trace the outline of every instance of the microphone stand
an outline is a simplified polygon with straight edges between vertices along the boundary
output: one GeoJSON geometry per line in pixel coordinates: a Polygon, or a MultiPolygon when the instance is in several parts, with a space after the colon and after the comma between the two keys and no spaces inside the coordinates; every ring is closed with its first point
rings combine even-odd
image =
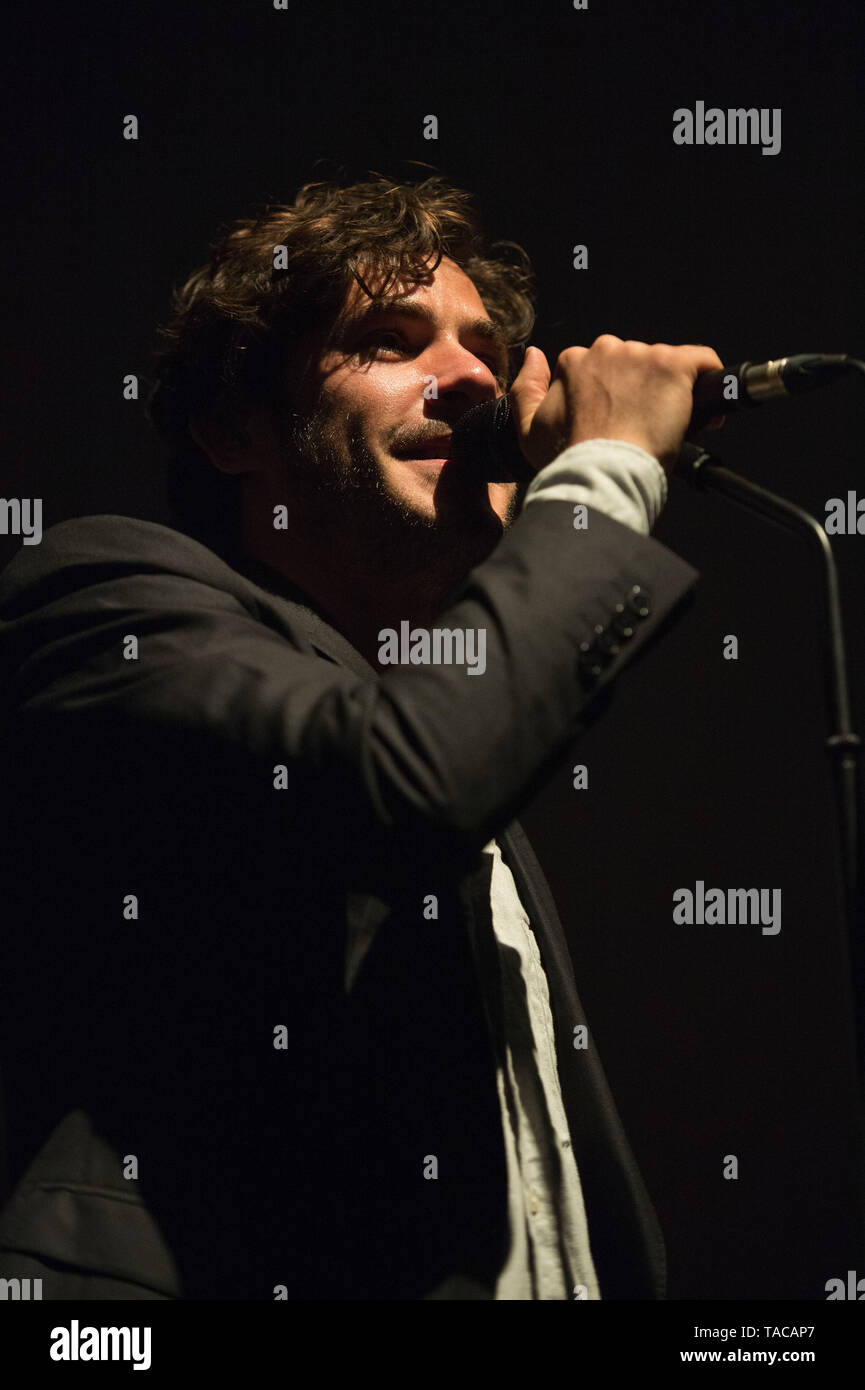
{"type": "Polygon", "coordinates": [[[829,539],[822,525],[808,512],[723,466],[720,461],[701,447],[684,443],[674,474],[702,490],[719,492],[747,510],[760,514],[804,538],[817,558],[820,577],[819,601],[823,670],[828,702],[830,730],[824,744],[833,766],[837,824],[837,842],[841,865],[846,932],[840,932],[842,961],[850,991],[846,1002],[854,1029],[856,1066],[860,1104],[857,1120],[861,1184],[863,1180],[862,1156],[865,1152],[862,1103],[865,1099],[865,987],[863,940],[865,933],[865,908],[860,897],[857,764],[860,741],[851,726],[846,654],[836,565],[829,539]]]}
{"type": "MultiPolygon", "coordinates": [[[[839,934],[846,993],[845,1006],[852,1025],[858,1102],[856,1116],[861,1207],[860,1218],[865,1219],[865,902],[860,898],[857,757],[860,740],[851,727],[846,655],[836,566],[827,534],[818,521],[803,509],[731,471],[699,445],[684,442],[673,474],[701,490],[718,492],[744,507],[803,537],[819,561],[822,659],[831,728],[824,744],[832,762],[836,804],[836,824],[843,888],[844,929],[839,934]]],[[[468,409],[453,429],[454,452],[489,481],[516,481],[522,497],[536,471],[527,466],[513,429],[509,394],[505,394],[492,403],[486,402],[468,409]]],[[[767,377],[751,404],[767,395],[803,392],[850,369],[865,373],[865,362],[846,355],[809,355],[783,361],[796,365],[798,370],[779,384],[770,370],[779,364],[766,363],[767,377]]],[[[696,406],[690,428],[700,428],[696,406]]],[[[865,1237],[865,1225],[860,1225],[860,1241],[865,1237]]]]}

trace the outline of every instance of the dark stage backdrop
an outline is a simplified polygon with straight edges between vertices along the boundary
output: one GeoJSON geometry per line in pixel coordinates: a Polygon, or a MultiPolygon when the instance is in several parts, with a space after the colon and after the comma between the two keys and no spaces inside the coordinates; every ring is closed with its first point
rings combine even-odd
{"type": "MultiPolygon", "coordinates": [[[[10,156],[5,177],[12,245],[5,266],[3,496],[43,497],[43,528],[76,514],[118,511],[166,522],[160,449],[143,420],[143,402],[123,400],[124,375],[147,376],[154,325],[218,227],[267,200],[289,201],[299,183],[336,172],[419,178],[428,164],[479,195],[489,233],[524,244],[537,268],[541,296],[534,340],[549,355],[607,332],[648,342],[709,343],[727,363],[807,351],[865,353],[863,227],[862,6],[855,0],[696,4],[691,0],[556,0],[518,4],[292,3],[171,0],[170,4],[18,7],[10,43],[15,90],[4,122],[10,156]],[[780,146],[674,144],[674,112],[697,105],[781,111],[780,146]],[[123,118],[138,117],[138,140],[123,139],[123,118]],[[587,247],[587,267],[573,268],[575,245],[587,247]]],[[[690,614],[617,685],[611,707],[523,816],[557,897],[593,1032],[669,1242],[673,1299],[824,1299],[826,1280],[864,1269],[854,1153],[855,1075],[844,979],[825,700],[818,666],[816,572],[800,540],[676,481],[654,534],[702,572],[690,614]],[[783,927],[674,925],[671,895],[696,884],[782,889],[783,927]],[[588,766],[588,788],[572,788],[574,763],[588,766]],[[738,637],[738,660],[723,659],[724,638],[738,637]],[[738,1157],[738,1178],[724,1178],[725,1155],[738,1157]]],[[[865,381],[852,379],[819,394],[731,420],[712,441],[725,463],[824,518],[829,497],[865,496],[865,381]]],[[[841,575],[856,729],[865,727],[864,533],[832,538],[841,575]]],[[[2,562],[20,542],[1,536],[2,562]]]]}

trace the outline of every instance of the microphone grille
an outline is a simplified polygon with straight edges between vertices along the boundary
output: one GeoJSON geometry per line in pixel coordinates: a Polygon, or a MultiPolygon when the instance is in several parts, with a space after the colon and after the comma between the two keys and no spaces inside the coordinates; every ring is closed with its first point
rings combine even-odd
{"type": "Polygon", "coordinates": [[[522,481],[533,475],[520,450],[513,425],[510,398],[505,394],[495,400],[480,403],[467,410],[454,425],[452,432],[452,452],[456,460],[479,472],[485,481],[500,482],[522,481]]]}

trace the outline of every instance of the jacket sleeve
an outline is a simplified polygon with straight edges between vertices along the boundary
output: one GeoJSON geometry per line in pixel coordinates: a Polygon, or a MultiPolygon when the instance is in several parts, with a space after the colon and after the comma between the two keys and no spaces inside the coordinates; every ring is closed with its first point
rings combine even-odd
{"type": "Polygon", "coordinates": [[[53,526],[39,548],[22,549],[0,577],[0,670],[8,717],[53,738],[88,739],[100,756],[143,740],[153,758],[192,755],[212,770],[214,795],[228,794],[234,775],[260,785],[266,811],[309,833],[340,837],[343,853],[354,857],[371,886],[413,854],[470,858],[518,814],[574,736],[603,708],[603,694],[624,666],[646,647],[694,584],[698,572],[659,543],[592,509],[585,529],[574,530],[572,505],[561,499],[524,509],[488,559],[468,575],[435,626],[486,630],[486,665],[481,675],[455,665],[394,666],[367,680],[314,654],[301,633],[294,637],[267,624],[251,587],[199,543],[157,524],[114,516],[85,517],[53,526]],[[274,768],[287,768],[288,790],[274,787],[274,768]],[[137,660],[123,656],[128,635],[138,638],[137,660]]]}

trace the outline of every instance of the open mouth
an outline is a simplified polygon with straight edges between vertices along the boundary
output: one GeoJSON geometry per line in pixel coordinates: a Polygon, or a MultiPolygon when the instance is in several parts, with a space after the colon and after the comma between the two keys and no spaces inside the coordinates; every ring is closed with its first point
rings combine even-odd
{"type": "Polygon", "coordinates": [[[401,452],[399,456],[405,461],[433,464],[441,464],[451,460],[451,441],[450,436],[444,436],[436,440],[428,441],[423,445],[418,445],[401,452]]]}

